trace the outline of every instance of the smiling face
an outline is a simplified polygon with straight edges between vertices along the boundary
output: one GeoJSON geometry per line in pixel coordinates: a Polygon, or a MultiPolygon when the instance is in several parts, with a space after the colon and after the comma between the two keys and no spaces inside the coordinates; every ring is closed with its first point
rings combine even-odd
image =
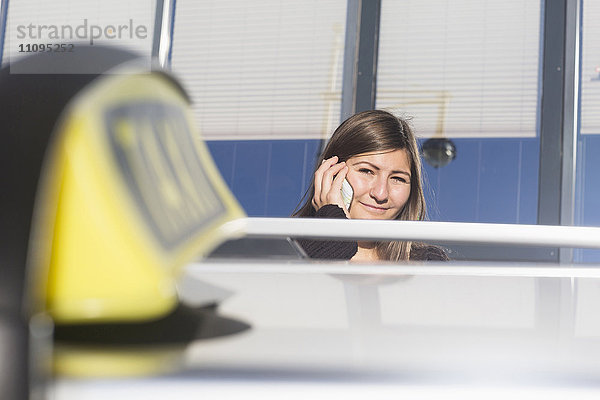
{"type": "Polygon", "coordinates": [[[346,162],[349,168],[346,178],[354,189],[354,195],[350,209],[350,217],[354,219],[394,219],[399,215],[410,196],[411,188],[411,167],[407,151],[402,149],[383,152],[363,153],[349,158],[346,162]]]}

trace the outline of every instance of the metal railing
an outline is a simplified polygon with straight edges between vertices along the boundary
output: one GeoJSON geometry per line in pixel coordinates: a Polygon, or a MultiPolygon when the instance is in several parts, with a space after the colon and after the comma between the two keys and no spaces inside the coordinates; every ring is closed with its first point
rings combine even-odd
{"type": "Polygon", "coordinates": [[[600,227],[533,225],[418,221],[362,220],[300,218],[266,218],[250,217],[230,222],[224,229],[241,228],[248,237],[265,238],[284,238],[288,237],[299,238],[384,241],[389,240],[408,240],[451,243],[489,244],[528,246],[587,248],[600,248],[600,227]]]}

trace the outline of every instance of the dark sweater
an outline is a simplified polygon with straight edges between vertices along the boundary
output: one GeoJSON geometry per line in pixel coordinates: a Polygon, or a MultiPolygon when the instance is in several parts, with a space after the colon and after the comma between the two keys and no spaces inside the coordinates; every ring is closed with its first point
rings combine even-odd
{"type": "MultiPolygon", "coordinates": [[[[326,241],[318,240],[298,239],[297,241],[310,258],[321,259],[349,260],[358,252],[358,245],[356,241],[326,241]]],[[[446,261],[450,259],[443,249],[437,246],[430,245],[423,243],[413,243],[410,256],[410,260],[446,261]]],[[[320,218],[347,218],[343,210],[339,206],[332,204],[321,207],[313,217],[320,218]]]]}

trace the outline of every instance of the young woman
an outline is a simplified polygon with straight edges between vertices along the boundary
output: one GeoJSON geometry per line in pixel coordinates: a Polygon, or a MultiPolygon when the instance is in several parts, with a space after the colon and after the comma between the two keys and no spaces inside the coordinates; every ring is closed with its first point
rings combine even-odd
{"type": "MultiPolygon", "coordinates": [[[[359,113],[347,119],[335,131],[319,160],[312,182],[294,216],[332,218],[420,220],[425,219],[426,210],[421,178],[421,164],[415,137],[406,121],[385,111],[374,110],[359,113]],[[348,209],[344,204],[340,189],[345,178],[353,189],[353,197],[348,209]]],[[[350,259],[357,261],[392,260],[448,260],[447,256],[441,248],[421,243],[407,242],[353,242],[297,240],[311,258],[350,259]]]]}

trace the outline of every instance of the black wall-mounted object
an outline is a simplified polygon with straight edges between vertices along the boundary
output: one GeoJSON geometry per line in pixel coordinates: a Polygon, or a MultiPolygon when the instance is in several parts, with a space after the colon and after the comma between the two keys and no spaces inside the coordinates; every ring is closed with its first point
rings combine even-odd
{"type": "Polygon", "coordinates": [[[425,141],[422,146],[421,151],[423,157],[427,163],[435,168],[440,168],[447,165],[456,158],[457,151],[455,145],[451,140],[444,138],[432,138],[425,141]]]}

